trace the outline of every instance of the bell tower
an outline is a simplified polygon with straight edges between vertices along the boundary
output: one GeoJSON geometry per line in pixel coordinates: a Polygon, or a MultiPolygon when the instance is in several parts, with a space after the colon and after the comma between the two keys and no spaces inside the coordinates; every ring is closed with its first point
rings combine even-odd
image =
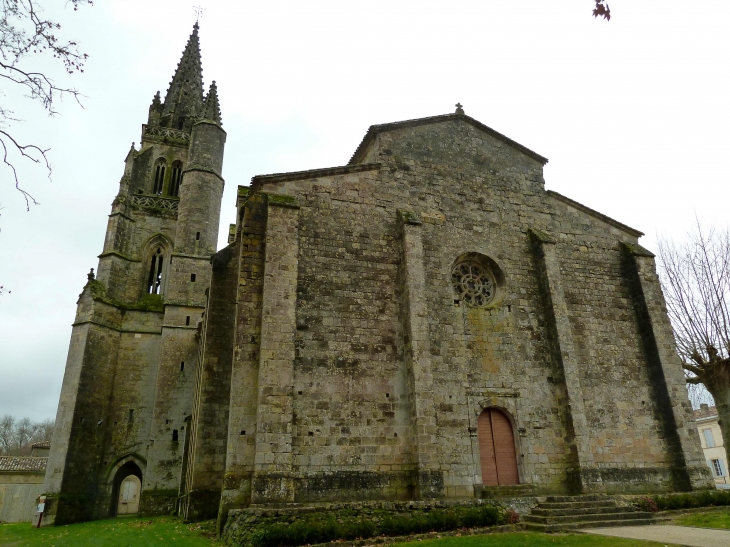
{"type": "Polygon", "coordinates": [[[78,302],[44,487],[47,501],[43,524],[58,524],[111,516],[117,511],[121,481],[136,476],[141,485],[140,512],[168,514],[175,508],[192,401],[199,349],[199,324],[204,312],[211,275],[211,256],[216,250],[220,208],[224,184],[221,174],[226,133],[222,128],[219,100],[215,81],[204,94],[199,36],[196,22],[162,102],[159,91],[152,100],[138,149],[133,144],[127,154],[118,194],[114,200],[96,276],[92,270],[78,302]]]}

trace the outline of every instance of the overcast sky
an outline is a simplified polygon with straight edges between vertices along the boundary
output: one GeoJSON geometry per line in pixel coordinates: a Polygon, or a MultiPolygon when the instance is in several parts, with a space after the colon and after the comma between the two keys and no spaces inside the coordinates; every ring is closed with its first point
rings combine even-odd
{"type": "Polygon", "coordinates": [[[131,142],[137,142],[155,91],[165,92],[195,20],[192,4],[201,3],[206,9],[199,25],[205,85],[217,80],[227,141],[220,246],[224,245],[228,223],[235,221],[235,188],[257,174],[345,165],[370,125],[453,112],[458,100],[467,114],[551,160],[545,168],[546,186],[646,233],[642,244],[655,250],[657,237],[680,238],[698,217],[707,224],[725,225],[730,194],[728,161],[730,116],[728,81],[730,2],[724,1],[611,0],[612,21],[593,19],[591,0],[547,1],[337,1],[97,0],[92,8],[58,10],[62,35],[75,39],[90,56],[84,74],[57,80],[74,84],[86,95],[83,110],[68,99],[59,105],[60,116],[48,119],[40,109],[3,89],[22,123],[13,125],[19,137],[49,148],[54,170],[51,182],[40,169],[23,169],[23,184],[42,203],[27,212],[21,195],[12,189],[9,172],[0,169],[0,283],[13,291],[0,297],[0,412],[41,420],[55,416],[77,298],[90,267],[96,268],[109,213],[131,142]]]}

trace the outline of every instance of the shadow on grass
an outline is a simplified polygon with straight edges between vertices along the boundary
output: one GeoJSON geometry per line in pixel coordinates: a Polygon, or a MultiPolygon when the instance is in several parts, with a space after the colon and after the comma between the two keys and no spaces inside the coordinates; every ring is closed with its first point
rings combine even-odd
{"type": "Polygon", "coordinates": [[[214,521],[184,525],[181,520],[172,517],[132,518],[128,517],[37,529],[28,523],[10,524],[0,524],[0,545],[4,547],[92,547],[165,547],[173,545],[183,547],[208,547],[221,544],[215,540],[214,521]]]}

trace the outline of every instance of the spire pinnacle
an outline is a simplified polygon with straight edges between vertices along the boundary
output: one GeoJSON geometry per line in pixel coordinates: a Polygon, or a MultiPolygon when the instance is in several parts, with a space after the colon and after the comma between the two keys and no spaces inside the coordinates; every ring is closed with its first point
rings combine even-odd
{"type": "Polygon", "coordinates": [[[217,123],[218,125],[222,125],[219,98],[218,98],[216,82],[214,80],[211,84],[210,88],[204,103],[202,118],[207,120],[211,120],[217,123]]]}
{"type": "Polygon", "coordinates": [[[194,120],[201,114],[204,100],[203,91],[201,58],[198,34],[199,24],[196,22],[166,94],[160,125],[180,129],[190,129],[194,120]]]}

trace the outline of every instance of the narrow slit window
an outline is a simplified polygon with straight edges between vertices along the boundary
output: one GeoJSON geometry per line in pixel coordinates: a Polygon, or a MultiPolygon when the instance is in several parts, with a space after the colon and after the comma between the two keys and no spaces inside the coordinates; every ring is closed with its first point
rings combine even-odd
{"type": "Polygon", "coordinates": [[[172,442],[178,442],[179,438],[177,429],[174,429],[172,433],[172,442]]]}
{"type": "Polygon", "coordinates": [[[196,241],[199,241],[200,239],[200,232],[196,232],[196,241]]]}
{"type": "Polygon", "coordinates": [[[183,169],[182,162],[176,160],[172,165],[172,171],[169,190],[168,195],[178,198],[182,181],[183,169]]]}
{"type": "Polygon", "coordinates": [[[190,324],[190,316],[186,316],[186,326],[189,326],[190,324]]]}
{"type": "Polygon", "coordinates": [[[181,372],[184,371],[185,366],[185,362],[181,362],[180,365],[180,370],[181,372]]]}
{"type": "Polygon", "coordinates": [[[147,286],[147,292],[150,294],[160,294],[162,281],[163,265],[163,255],[161,247],[157,249],[150,262],[150,268],[147,286]]]}
{"type": "Polygon", "coordinates": [[[195,273],[191,273],[191,282],[195,282],[196,280],[196,275],[195,273]]]}
{"type": "Polygon", "coordinates": [[[130,424],[130,425],[134,423],[134,409],[129,409],[128,420],[128,424],[130,424]]]}
{"type": "Polygon", "coordinates": [[[164,183],[166,168],[166,161],[163,159],[159,159],[155,166],[154,177],[153,194],[160,195],[162,194],[164,183]]]}

